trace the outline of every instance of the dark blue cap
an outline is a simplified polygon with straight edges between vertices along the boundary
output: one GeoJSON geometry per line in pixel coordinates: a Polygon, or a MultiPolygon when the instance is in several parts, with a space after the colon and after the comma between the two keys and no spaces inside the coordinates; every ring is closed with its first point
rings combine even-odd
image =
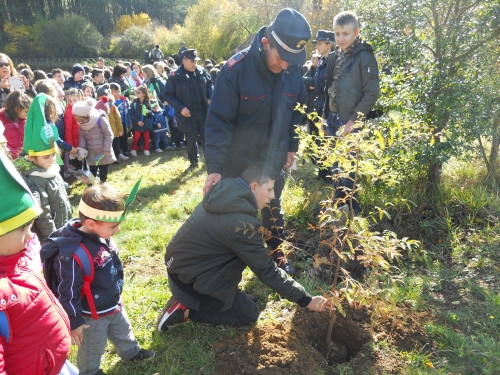
{"type": "Polygon", "coordinates": [[[316,35],[316,39],[312,41],[315,43],[318,41],[325,41],[334,42],[335,40],[335,36],[334,32],[325,30],[318,30],[317,34],[316,35]]]}
{"type": "Polygon", "coordinates": [[[188,49],[182,52],[182,57],[185,58],[192,60],[200,60],[200,59],[197,55],[197,51],[194,49],[188,49]]]}
{"type": "Polygon", "coordinates": [[[268,32],[276,41],[278,53],[281,59],[291,64],[300,64],[304,63],[306,56],[306,51],[305,46],[311,35],[311,29],[307,21],[302,14],[291,8],[286,8],[279,12],[272,24],[269,27],[268,32]]]}

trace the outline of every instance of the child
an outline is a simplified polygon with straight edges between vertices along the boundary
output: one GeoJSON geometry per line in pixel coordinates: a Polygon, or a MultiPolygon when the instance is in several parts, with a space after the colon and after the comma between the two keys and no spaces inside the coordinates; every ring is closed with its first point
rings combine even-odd
{"type": "Polygon", "coordinates": [[[129,113],[130,104],[128,99],[121,94],[120,87],[117,83],[110,83],[110,88],[111,94],[114,99],[114,103],[120,114],[121,119],[122,123],[123,133],[119,139],[120,147],[122,151],[118,157],[121,160],[128,160],[128,156],[130,153],[128,147],[128,132],[131,127],[129,113]]]}
{"type": "MultiPolygon", "coordinates": [[[[120,138],[123,134],[123,127],[121,118],[120,114],[113,101],[109,91],[110,87],[108,83],[105,83],[98,88],[96,92],[98,101],[96,105],[96,109],[102,109],[107,113],[108,117],[113,134],[114,138],[112,144],[115,156],[119,155],[117,159],[121,159],[119,156],[120,154],[120,138]]],[[[119,164],[118,160],[114,164],[119,164]]]]}
{"type": "Polygon", "coordinates": [[[51,233],[65,224],[72,217],[72,208],[65,189],[63,180],[59,174],[59,167],[55,162],[57,149],[56,144],[58,137],[57,129],[54,124],[46,119],[50,117],[52,112],[56,112],[55,100],[42,93],[36,96],[29,110],[25,129],[24,148],[29,162],[19,165],[25,178],[30,181],[39,197],[41,206],[43,210],[42,214],[35,220],[33,229],[41,240],[48,237],[51,233]]]}
{"type": "Polygon", "coordinates": [[[85,97],[88,98],[95,98],[95,92],[94,87],[92,83],[89,82],[82,85],[84,98],[85,97]]]}
{"type": "Polygon", "coordinates": [[[0,110],[0,122],[2,122],[5,128],[5,137],[7,140],[7,147],[10,152],[12,159],[16,159],[21,151],[24,137],[24,129],[29,106],[31,105],[32,99],[31,97],[18,91],[13,91],[5,97],[4,108],[0,110]]]}
{"type": "Polygon", "coordinates": [[[30,230],[33,221],[42,211],[35,202],[23,180],[6,155],[0,151],[0,189],[2,193],[0,204],[0,298],[1,302],[0,313],[2,322],[0,332],[0,374],[11,374],[56,375],[60,372],[70,351],[71,339],[69,332],[69,321],[60,303],[56,300],[26,251],[32,238],[30,230]]]}
{"type": "MultiPolygon", "coordinates": [[[[84,99],[81,91],[75,88],[71,88],[65,92],[65,98],[67,105],[64,114],[65,140],[70,145],[75,148],[78,147],[79,143],[80,135],[79,126],[72,112],[73,105],[84,99]]],[[[82,169],[83,163],[75,158],[70,162],[78,169],[82,169]]]]}
{"type": "MultiPolygon", "coordinates": [[[[325,98],[325,104],[323,116],[327,121],[327,125],[324,130],[328,136],[335,136],[338,130],[343,126],[346,134],[351,132],[355,123],[358,119],[358,112],[365,116],[373,107],[378,99],[379,93],[379,79],[378,66],[371,46],[361,40],[358,18],[353,12],[343,12],[335,16],[333,23],[333,28],[337,45],[334,52],[329,55],[327,63],[327,70],[326,87],[328,94],[325,98]]],[[[348,191],[352,191],[355,178],[354,172],[347,178],[341,178],[334,182],[335,194],[333,199],[345,199],[345,204],[341,210],[351,207],[351,200],[348,196],[348,191]]],[[[357,191],[353,196],[352,203],[353,213],[357,215],[361,211],[357,191]]],[[[334,165],[332,175],[338,174],[338,166],[334,165]]]]}
{"type": "Polygon", "coordinates": [[[116,244],[111,237],[120,231],[120,223],[124,218],[129,204],[134,200],[138,187],[137,183],[125,204],[118,192],[108,184],[100,184],[87,188],[83,193],[79,206],[79,219],[73,219],[63,228],[52,234],[42,247],[42,258],[47,281],[70,317],[71,335],[78,346],[77,363],[80,375],[89,375],[100,374],[99,365],[106,346],[106,338],[110,339],[123,362],[138,361],[154,358],[155,351],[141,349],[133,334],[121,297],[124,282],[122,265],[119,258],[116,244]],[[81,267],[73,260],[78,248],[84,248],[83,256],[87,256],[92,264],[93,276],[88,289],[84,288],[84,275],[81,267]],[[82,297],[82,289],[87,291],[82,297]],[[101,221],[107,217],[110,221],[101,221]],[[46,269],[51,264],[52,268],[46,269]]]}
{"type": "Polygon", "coordinates": [[[149,102],[149,93],[146,86],[141,86],[135,89],[136,98],[133,102],[129,112],[132,123],[133,137],[131,156],[137,156],[137,144],[142,134],[144,138],[144,144],[143,148],[145,156],[150,156],[149,147],[149,133],[152,128],[150,117],[152,117],[151,108],[149,102]]]}
{"type": "Polygon", "coordinates": [[[106,182],[108,173],[108,166],[116,161],[112,146],[113,134],[107,117],[105,113],[95,108],[96,102],[94,98],[87,98],[86,100],[76,103],[72,109],[73,114],[80,127],[80,136],[79,147],[88,150],[87,160],[91,173],[96,177],[98,170],[101,183],[106,182]]]}
{"type": "Polygon", "coordinates": [[[153,114],[153,118],[151,120],[154,133],[154,146],[157,153],[160,153],[164,151],[159,147],[162,142],[165,148],[170,149],[171,147],[169,146],[167,134],[168,128],[167,122],[160,106],[157,101],[152,101],[151,106],[153,114]]]}

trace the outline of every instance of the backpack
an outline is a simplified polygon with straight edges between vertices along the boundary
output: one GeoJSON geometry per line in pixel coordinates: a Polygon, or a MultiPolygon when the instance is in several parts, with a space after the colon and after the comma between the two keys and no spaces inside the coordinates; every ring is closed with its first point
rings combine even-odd
{"type": "MultiPolygon", "coordinates": [[[[98,316],[90,286],[94,279],[94,265],[92,257],[86,246],[81,242],[73,255],[73,258],[82,270],[84,275],[83,277],[84,281],[83,288],[81,289],[82,301],[85,296],[88,302],[92,317],[93,320],[98,320],[98,316]]],[[[56,294],[57,286],[57,278],[53,267],[56,256],[52,256],[44,261],[43,268],[44,277],[47,283],[47,284],[54,294],[56,294]]],[[[1,316],[0,318],[0,324],[1,322],[1,316]]]]}

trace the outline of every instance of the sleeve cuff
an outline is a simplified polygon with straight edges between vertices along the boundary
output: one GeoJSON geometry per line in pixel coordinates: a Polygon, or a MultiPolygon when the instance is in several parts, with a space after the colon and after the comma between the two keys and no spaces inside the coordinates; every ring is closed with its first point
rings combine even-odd
{"type": "Polygon", "coordinates": [[[70,330],[72,331],[77,328],[84,324],[85,322],[84,318],[81,316],[75,316],[70,318],[70,330]]]}
{"type": "Polygon", "coordinates": [[[304,291],[304,295],[296,302],[299,306],[304,308],[308,306],[312,299],[312,297],[309,293],[305,292],[304,291]]]}

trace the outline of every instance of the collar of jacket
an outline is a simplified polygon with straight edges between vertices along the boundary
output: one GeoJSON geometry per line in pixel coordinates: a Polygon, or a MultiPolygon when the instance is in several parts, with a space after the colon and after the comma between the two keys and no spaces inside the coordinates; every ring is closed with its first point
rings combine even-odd
{"type": "Polygon", "coordinates": [[[6,256],[0,256],[0,272],[3,273],[7,273],[13,271],[21,258],[26,255],[26,249],[25,249],[17,253],[6,256]]]}
{"type": "MultiPolygon", "coordinates": [[[[185,67],[181,64],[178,68],[176,72],[176,76],[183,79],[189,79],[185,76],[189,73],[183,68],[185,67]]],[[[195,73],[196,72],[195,78],[196,77],[200,77],[201,73],[202,73],[201,68],[198,66],[197,65],[195,73]]]]}
{"type": "Polygon", "coordinates": [[[258,209],[256,200],[255,195],[254,195],[246,181],[241,178],[242,177],[239,177],[235,178],[236,181],[247,189],[252,193],[252,199],[253,197],[251,204],[257,209],[258,209]]]}

